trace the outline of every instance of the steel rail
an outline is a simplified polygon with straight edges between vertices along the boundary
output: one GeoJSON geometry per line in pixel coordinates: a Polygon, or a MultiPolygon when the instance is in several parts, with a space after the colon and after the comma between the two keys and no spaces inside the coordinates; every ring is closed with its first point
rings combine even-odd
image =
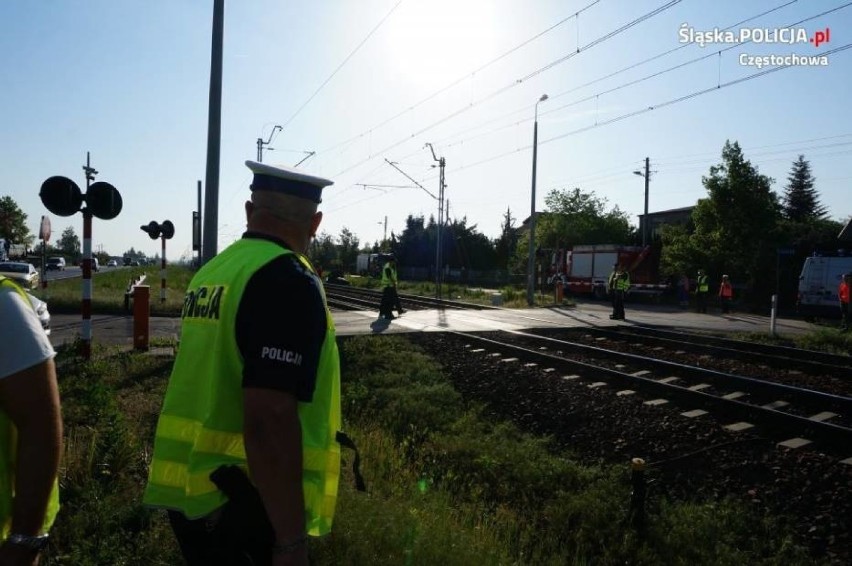
{"type": "MultiPolygon", "coordinates": [[[[513,355],[520,355],[539,363],[547,363],[548,367],[569,368],[573,372],[581,371],[593,376],[602,378],[675,400],[684,405],[705,409],[721,409],[728,415],[760,425],[765,425],[773,433],[780,432],[800,436],[808,435],[807,439],[846,449],[852,444],[852,428],[841,426],[735,400],[729,399],[651,379],[543,352],[485,337],[463,332],[451,332],[451,333],[486,345],[502,354],[509,352],[513,355]]],[[[533,335],[529,337],[542,338],[533,335]]]]}

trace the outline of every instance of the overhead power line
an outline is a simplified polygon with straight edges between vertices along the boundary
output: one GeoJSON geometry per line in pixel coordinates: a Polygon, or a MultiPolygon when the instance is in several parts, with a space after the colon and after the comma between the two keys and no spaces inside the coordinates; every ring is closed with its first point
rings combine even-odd
{"type": "MultiPolygon", "coordinates": [[[[524,107],[481,123],[476,126],[466,128],[462,131],[443,138],[438,142],[448,147],[465,143],[472,140],[489,135],[502,130],[516,126],[530,120],[527,116],[532,105],[525,105],[524,107]],[[478,129],[512,116],[524,114],[524,118],[503,126],[450,143],[449,142],[461,135],[467,134],[473,129],[478,129]]],[[[694,40],[608,74],[549,97],[555,99],[626,72],[695,44],[694,40]]],[[[753,21],[797,2],[799,0],[792,0],[720,29],[726,31],[753,21]]],[[[543,112],[543,115],[550,114],[552,110],[543,112]]],[[[416,153],[413,153],[402,158],[404,159],[416,153]]],[[[820,14],[814,18],[824,15],[820,14]]]]}
{"type": "MultiPolygon", "coordinates": [[[[675,66],[629,82],[596,94],[542,113],[544,115],[575,105],[581,102],[592,100],[603,94],[609,93],[630,86],[692,63],[711,57],[717,56],[723,52],[750,42],[750,41],[738,43],[709,54],[675,66]]],[[[794,27],[848,7],[852,5],[851,1],[844,4],[789,24],[783,27],[794,27]]],[[[468,142],[473,140],[519,124],[529,120],[525,119],[516,123],[482,133],[450,144],[450,146],[468,142]]],[[[585,131],[597,126],[612,122],[612,120],[600,123],[596,122],[594,126],[588,126],[577,131],[585,131]]],[[[517,149],[500,156],[509,155],[521,150],[517,149]]],[[[716,87],[712,87],[711,90],[724,86],[719,82],[716,87]]],[[[528,145],[522,149],[529,149],[532,145],[528,145]]],[[[616,121],[625,118],[623,116],[615,119],[616,121]]],[[[487,162],[493,158],[487,158],[487,162]]]]}
{"type": "MultiPolygon", "coordinates": [[[[740,78],[708,88],[696,91],[686,95],[649,106],[641,109],[626,113],[608,120],[561,134],[539,142],[542,145],[584,132],[600,127],[618,122],[691,99],[712,92],[790,68],[793,65],[783,65],[775,67],[768,68],[740,78]]],[[[471,168],[530,149],[532,145],[527,145],[456,168],[455,172],[471,168]]],[[[813,55],[812,57],[828,56],[852,48],[852,43],[813,55]]]]}
{"type": "Polygon", "coordinates": [[[561,20],[555,24],[524,41],[465,75],[432,93],[423,99],[361,133],[322,150],[322,152],[328,152],[353,142],[383,127],[397,119],[463,82],[469,78],[483,71],[508,56],[557,28],[571,19],[577,18],[581,14],[600,2],[602,0],[595,0],[575,13],[561,20]]]}
{"type": "MultiPolygon", "coordinates": [[[[380,150],[375,154],[382,154],[415,137],[422,134],[435,127],[523,83],[526,78],[515,80],[511,83],[459,109],[431,124],[380,150]]],[[[649,13],[639,17],[628,23],[578,49],[570,55],[572,57],[602,43],[631,28],[637,23],[648,19],[651,14],[656,15],[669,8],[681,2],[683,0],[671,0],[665,4],[649,13]]],[[[373,159],[373,157],[368,157],[338,172],[333,176],[339,176],[373,159]]],[[[569,57],[563,57],[560,61],[551,63],[538,71],[548,70],[554,67],[556,63],[564,61],[569,57]]],[[[527,77],[535,76],[539,72],[530,73],[527,77]]]]}
{"type": "Polygon", "coordinates": [[[316,96],[361,48],[369,39],[384,23],[404,0],[399,0],[391,9],[366,36],[346,57],[330,75],[295,112],[283,125],[285,127],[295,119],[299,114],[316,96]]]}
{"type": "MultiPolygon", "coordinates": [[[[721,49],[662,70],[596,93],[563,105],[542,112],[543,116],[557,112],[582,103],[597,99],[602,96],[621,90],[685,67],[718,56],[722,53],[752,42],[752,40],[736,43],[721,49]]],[[[530,119],[526,118],[446,144],[447,147],[463,144],[479,138],[489,136],[499,131],[514,127],[530,119]]],[[[843,5],[810,17],[789,24],[784,27],[793,27],[821,17],[829,13],[840,10],[852,5],[852,1],[843,5]]],[[[682,46],[625,68],[600,79],[589,82],[586,86],[634,68],[640,65],[682,48],[682,46]]],[[[555,98],[583,87],[577,87],[556,95],[550,98],[555,98]]],[[[788,3],[763,13],[765,14],[791,4],[788,3]]],[[[516,114],[522,111],[528,111],[528,105],[524,109],[503,116],[516,114]]],[[[502,118],[489,120],[488,124],[497,121],[502,118]]],[[[459,134],[444,139],[445,142],[459,134]]]]}

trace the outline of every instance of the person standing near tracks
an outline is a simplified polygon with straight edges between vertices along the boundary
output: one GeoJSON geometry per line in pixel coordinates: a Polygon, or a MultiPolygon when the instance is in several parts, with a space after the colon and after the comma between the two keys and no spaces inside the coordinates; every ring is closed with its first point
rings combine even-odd
{"type": "Polygon", "coordinates": [[[709,284],[707,275],[705,274],[703,270],[698,270],[698,275],[696,285],[696,300],[697,312],[702,313],[707,313],[707,297],[709,293],[709,284]]]}
{"type": "Polygon", "coordinates": [[[379,317],[389,320],[394,319],[393,311],[395,308],[400,316],[404,311],[401,305],[397,290],[398,278],[395,257],[390,255],[382,270],[382,280],[383,292],[380,309],[379,317]]]}
{"type": "Polygon", "coordinates": [[[841,312],[841,331],[845,332],[849,329],[850,319],[850,292],[852,289],[852,274],[847,273],[842,276],[838,289],[838,294],[841,312]]]}
{"type": "Polygon", "coordinates": [[[726,314],[729,312],[733,294],[733,289],[729,279],[728,275],[723,275],[718,294],[722,313],[726,314]]]}
{"type": "Polygon", "coordinates": [[[619,269],[618,262],[612,265],[612,270],[608,278],[607,291],[611,298],[611,302],[613,307],[613,314],[615,314],[616,296],[616,284],[618,279],[619,273],[619,269]]]}
{"type": "Polygon", "coordinates": [[[181,346],[177,354],[157,426],[151,465],[143,502],[150,507],[165,508],[184,557],[189,565],[308,564],[307,537],[330,533],[339,482],[340,444],[347,441],[340,431],[340,367],[332,317],[327,308],[323,286],[305,254],[323,218],[317,210],[323,188],[333,182],[292,169],[249,161],[245,163],[254,174],[250,200],[246,202],[247,232],[199,270],[189,284],[182,312],[181,346]]]}
{"type": "Polygon", "coordinates": [[[625,270],[619,270],[615,283],[613,314],[610,317],[610,319],[617,320],[625,320],[624,301],[625,297],[630,287],[630,280],[628,272],[625,270]]]}
{"type": "Polygon", "coordinates": [[[0,359],[0,565],[38,565],[40,553],[48,546],[48,534],[59,508],[57,477],[62,449],[62,422],[53,348],[24,290],[7,278],[0,276],[0,343],[3,349],[0,359]]]}

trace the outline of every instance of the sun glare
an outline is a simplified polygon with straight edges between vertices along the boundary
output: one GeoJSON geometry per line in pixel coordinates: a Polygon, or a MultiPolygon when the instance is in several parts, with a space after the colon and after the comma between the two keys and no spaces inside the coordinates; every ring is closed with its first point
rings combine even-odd
{"type": "Polygon", "coordinates": [[[493,54],[495,35],[492,8],[488,0],[422,0],[404,3],[389,21],[388,54],[394,66],[401,74],[401,79],[415,86],[441,86],[470,72],[486,62],[493,54]]]}

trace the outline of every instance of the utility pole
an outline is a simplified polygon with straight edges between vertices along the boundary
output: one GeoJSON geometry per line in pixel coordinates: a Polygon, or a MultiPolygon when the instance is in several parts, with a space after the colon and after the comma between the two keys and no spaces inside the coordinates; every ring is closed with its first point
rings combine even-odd
{"type": "MultiPolygon", "coordinates": [[[[443,209],[444,177],[443,172],[445,163],[443,158],[440,159],[441,167],[440,183],[441,181],[440,198],[437,197],[415,180],[398,167],[396,163],[392,162],[385,158],[386,162],[393,167],[434,199],[439,200],[439,218],[443,213],[443,209]]],[[[441,247],[440,228],[440,219],[438,224],[437,247],[437,261],[440,262],[440,251],[441,247]]],[[[440,269],[436,269],[436,298],[440,298],[440,269]]],[[[432,144],[425,144],[431,146],[432,144]]],[[[434,149],[433,156],[434,158],[434,149]]]]}
{"type": "Polygon", "coordinates": [[[644,218],[645,222],[643,224],[643,239],[642,243],[643,247],[646,246],[648,227],[648,216],[649,182],[650,175],[649,166],[649,158],[646,156],[645,163],[645,168],[644,179],[645,183],[644,192],[644,218]]]}
{"type": "MultiPolygon", "coordinates": [[[[270,144],[277,130],[278,131],[283,130],[283,127],[279,125],[275,125],[272,131],[269,136],[268,140],[264,142],[261,137],[257,138],[257,161],[262,163],[262,157],[263,147],[270,144]]],[[[269,148],[267,149],[271,150],[274,148],[269,148]]]]}
{"type": "Polygon", "coordinates": [[[224,0],[214,0],[211,53],[211,68],[209,94],[208,129],[205,198],[203,241],[203,258],[204,264],[217,255],[218,237],[218,206],[221,124],[222,80],[223,40],[224,16],[224,0]]]}
{"type": "Polygon", "coordinates": [[[640,171],[634,171],[634,174],[644,177],[644,213],[642,225],[642,246],[645,247],[647,243],[648,217],[649,181],[650,177],[649,162],[649,158],[646,156],[645,163],[644,173],[640,171]]]}
{"type": "Polygon", "coordinates": [[[436,268],[436,298],[440,299],[442,294],[441,286],[442,284],[442,230],[444,211],[445,170],[445,157],[438,158],[431,143],[424,144],[429,147],[433,155],[433,159],[439,163],[439,196],[438,198],[439,208],[436,239],[437,237],[436,268]]]}

